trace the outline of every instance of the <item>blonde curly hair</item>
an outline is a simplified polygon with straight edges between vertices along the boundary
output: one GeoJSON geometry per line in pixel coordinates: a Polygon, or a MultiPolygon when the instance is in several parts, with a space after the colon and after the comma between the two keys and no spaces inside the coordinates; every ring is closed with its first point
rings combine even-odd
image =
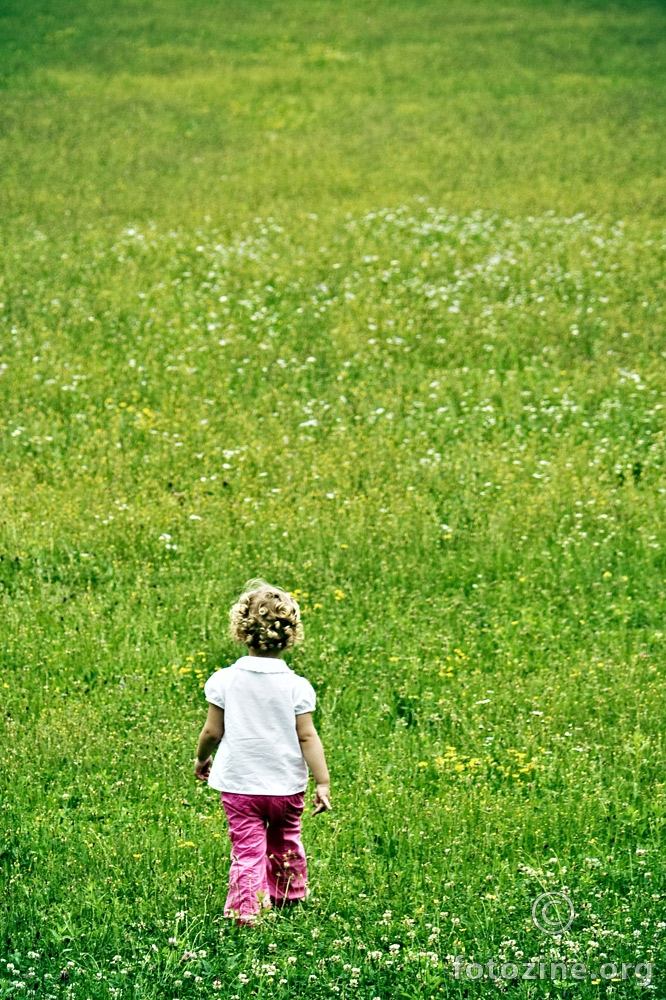
{"type": "Polygon", "coordinates": [[[297,601],[286,592],[260,579],[253,579],[247,583],[242,594],[230,611],[230,632],[233,639],[260,653],[279,652],[290,648],[304,637],[300,616],[300,609],[297,601]]]}

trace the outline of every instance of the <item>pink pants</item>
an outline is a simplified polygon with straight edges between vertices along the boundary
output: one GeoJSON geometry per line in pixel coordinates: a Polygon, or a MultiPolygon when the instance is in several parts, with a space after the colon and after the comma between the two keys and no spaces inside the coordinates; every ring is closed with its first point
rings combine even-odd
{"type": "Polygon", "coordinates": [[[229,878],[229,890],[223,914],[247,922],[260,912],[261,908],[305,898],[307,890],[307,868],[305,855],[301,840],[301,817],[304,807],[304,792],[289,796],[249,795],[222,792],[221,799],[227,817],[232,848],[229,878]]]}

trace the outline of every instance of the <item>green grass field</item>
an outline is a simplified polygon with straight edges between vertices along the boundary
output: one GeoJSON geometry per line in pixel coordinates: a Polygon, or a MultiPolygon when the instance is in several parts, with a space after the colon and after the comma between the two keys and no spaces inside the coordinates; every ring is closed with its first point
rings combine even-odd
{"type": "Polygon", "coordinates": [[[113,4],[4,0],[0,8],[0,623],[3,703],[2,874],[0,996],[92,1000],[325,997],[360,998],[662,996],[666,974],[665,754],[666,408],[664,113],[666,102],[666,11],[659,3],[409,2],[126,0],[113,4]],[[230,847],[217,795],[191,777],[206,676],[239,655],[227,635],[227,611],[246,580],[259,574],[294,592],[301,603],[307,640],[287,658],[318,690],[317,722],[331,765],[335,811],[303,824],[313,892],[307,906],[243,932],[222,919],[230,847]],[[455,955],[467,963],[586,962],[584,980],[523,979],[454,977],[455,955]],[[565,934],[535,928],[531,905],[545,890],[567,893],[577,914],[565,934]],[[600,977],[604,962],[630,972],[600,977]]]}

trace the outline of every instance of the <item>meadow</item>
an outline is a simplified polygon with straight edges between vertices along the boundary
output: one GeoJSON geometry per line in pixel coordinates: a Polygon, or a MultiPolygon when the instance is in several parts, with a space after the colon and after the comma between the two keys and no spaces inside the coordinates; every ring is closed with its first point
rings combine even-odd
{"type": "Polygon", "coordinates": [[[664,9],[651,3],[409,2],[211,4],[209,0],[23,5],[11,0],[0,7],[0,651],[3,690],[0,996],[91,1000],[326,997],[360,998],[661,996],[666,965],[665,760],[666,338],[664,331],[664,9]],[[331,765],[334,812],[303,822],[313,894],[303,908],[271,914],[250,933],[223,920],[229,847],[219,797],[191,775],[207,676],[240,654],[227,635],[228,609],[248,578],[260,575],[292,591],[301,603],[306,639],[287,658],[318,690],[316,719],[331,765]],[[532,903],[547,891],[564,892],[576,908],[570,928],[553,935],[534,925],[532,903]],[[545,978],[455,976],[455,956],[467,963],[545,964],[545,978]],[[550,981],[550,962],[586,963],[585,978],[550,981]],[[631,966],[627,977],[600,974],[605,963],[631,966]]]}

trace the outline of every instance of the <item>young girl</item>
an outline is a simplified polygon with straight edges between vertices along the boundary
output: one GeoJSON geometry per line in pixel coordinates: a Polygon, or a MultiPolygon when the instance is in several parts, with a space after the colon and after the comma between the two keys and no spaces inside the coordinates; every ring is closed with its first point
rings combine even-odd
{"type": "Polygon", "coordinates": [[[316,693],[306,679],[295,674],[282,660],[280,655],[303,637],[299,605],[289,594],[262,581],[254,579],[230,611],[231,637],[247,646],[248,655],[241,656],[232,666],[216,671],[205,684],[204,693],[209,704],[207,719],[199,738],[194,775],[220,791],[232,845],[229,887],[224,914],[250,925],[263,906],[280,906],[305,898],[307,891],[306,859],[301,840],[301,820],[309,767],[316,783],[313,815],[331,809],[329,775],[322,746],[312,721],[316,693]],[[219,745],[214,761],[210,754],[219,745]]]}

